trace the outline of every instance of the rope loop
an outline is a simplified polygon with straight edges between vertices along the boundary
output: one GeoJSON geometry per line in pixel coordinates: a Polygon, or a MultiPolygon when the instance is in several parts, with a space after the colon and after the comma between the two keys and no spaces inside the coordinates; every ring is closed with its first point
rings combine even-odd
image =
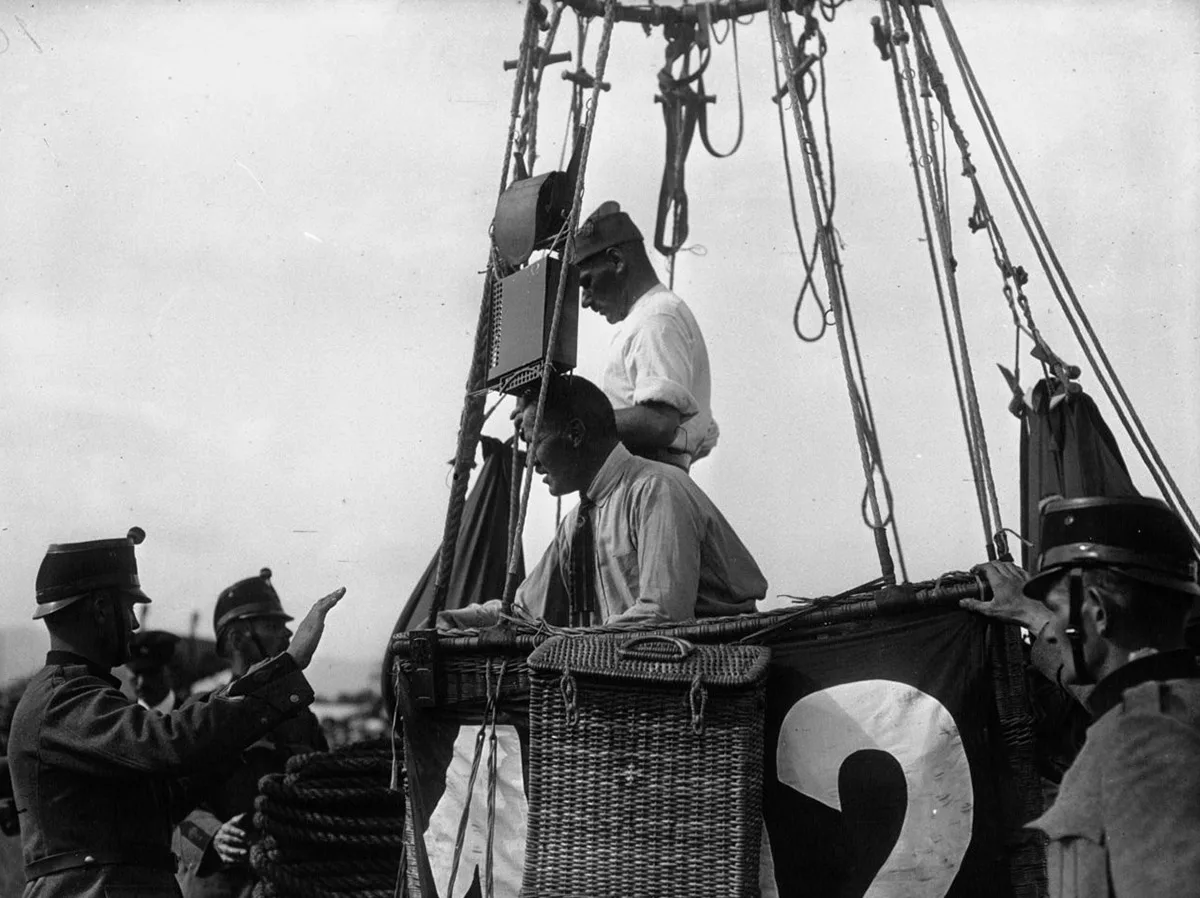
{"type": "Polygon", "coordinates": [[[564,700],[566,721],[569,728],[575,728],[578,723],[579,716],[577,702],[577,692],[574,678],[569,669],[564,667],[559,684],[560,692],[564,700]]]}
{"type": "Polygon", "coordinates": [[[705,711],[707,703],[707,690],[702,681],[701,676],[698,672],[693,679],[688,694],[688,704],[691,716],[691,725],[693,733],[697,735],[703,735],[705,724],[705,711]]]}

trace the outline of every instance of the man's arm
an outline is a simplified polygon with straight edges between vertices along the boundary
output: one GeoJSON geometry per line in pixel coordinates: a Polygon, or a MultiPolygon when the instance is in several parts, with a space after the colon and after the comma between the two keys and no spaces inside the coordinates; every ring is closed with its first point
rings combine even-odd
{"type": "Polygon", "coordinates": [[[1141,709],[1130,712],[1118,711],[1121,715],[1114,735],[1112,752],[1106,760],[1102,792],[1103,816],[1114,894],[1120,898],[1140,896],[1193,894],[1200,880],[1200,747],[1200,733],[1182,721],[1155,710],[1141,709]]]}
{"type": "Polygon", "coordinates": [[[243,676],[207,699],[164,715],[137,705],[102,680],[90,676],[71,679],[57,687],[46,706],[39,734],[41,760],[83,774],[105,775],[134,772],[179,776],[210,768],[249,744],[310,704],[315,696],[302,671],[311,660],[323,631],[325,616],[345,592],[341,589],[317,601],[297,628],[296,636],[286,652],[255,665],[243,676]]]}
{"type": "Polygon", "coordinates": [[[668,448],[674,440],[682,421],[682,416],[677,408],[663,402],[648,401],[631,407],[614,410],[619,440],[630,448],[668,448]]]}
{"type": "MultiPolygon", "coordinates": [[[[540,560],[518,587],[514,599],[514,608],[536,619],[545,617],[547,612],[547,598],[551,593],[556,580],[561,581],[561,573],[559,544],[564,538],[564,529],[573,515],[568,515],[540,560]]],[[[485,628],[499,623],[502,603],[498,598],[481,604],[472,603],[462,608],[439,612],[436,625],[438,630],[485,628]]],[[[565,535],[568,542],[571,536],[565,535]]]]}
{"type": "Polygon", "coordinates": [[[659,478],[646,484],[638,497],[634,517],[637,533],[639,581],[637,601],[633,607],[606,622],[616,624],[684,621],[694,618],[699,583],[702,525],[682,488],[667,478],[659,478]]]}

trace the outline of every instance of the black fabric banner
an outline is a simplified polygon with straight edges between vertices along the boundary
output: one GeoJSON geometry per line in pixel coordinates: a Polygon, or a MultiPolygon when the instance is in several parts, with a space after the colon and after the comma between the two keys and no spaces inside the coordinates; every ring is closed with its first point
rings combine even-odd
{"type": "MultiPolygon", "coordinates": [[[[1012,895],[1006,841],[1020,824],[1002,800],[1010,774],[997,720],[987,622],[953,609],[823,627],[815,632],[773,633],[763,642],[772,649],[765,720],[763,898],[998,898],[1012,895]]],[[[483,706],[423,711],[413,726],[423,793],[432,817],[426,835],[439,892],[445,898],[467,794],[472,807],[451,898],[461,898],[477,872],[483,876],[489,832],[496,851],[495,895],[517,897],[520,891],[527,810],[528,750],[527,694],[507,691],[499,706],[496,809],[489,814],[486,800],[491,736],[480,734],[483,706]],[[467,788],[472,767],[477,770],[474,788],[467,788]]]]}

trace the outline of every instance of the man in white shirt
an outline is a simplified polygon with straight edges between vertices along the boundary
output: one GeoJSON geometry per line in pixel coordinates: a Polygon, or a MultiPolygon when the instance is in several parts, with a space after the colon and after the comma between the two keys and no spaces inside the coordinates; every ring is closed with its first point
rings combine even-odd
{"type": "Polygon", "coordinates": [[[711,376],[707,349],[701,330],[687,304],[661,283],[648,257],[641,232],[615,201],[603,202],[581,226],[576,235],[574,263],[578,266],[582,306],[603,316],[615,329],[600,386],[614,407],[619,438],[632,453],[672,464],[686,471],[693,462],[711,453],[720,433],[711,411],[711,376]]]}
{"type": "MultiPolygon", "coordinates": [[[[526,613],[556,625],[645,624],[751,612],[768,585],[752,556],[712,501],[680,468],[635,456],[620,442],[612,406],[597,386],[579,376],[554,376],[549,385],[541,430],[534,436],[536,406],[530,404],[522,413],[522,431],[530,441],[529,458],[553,496],[580,492],[581,504],[563,520],[552,544],[515,593],[515,604],[526,613]],[[587,530],[587,541],[581,542],[581,527],[587,530]]],[[[439,614],[440,627],[483,627],[498,621],[499,600],[439,614]]]]}

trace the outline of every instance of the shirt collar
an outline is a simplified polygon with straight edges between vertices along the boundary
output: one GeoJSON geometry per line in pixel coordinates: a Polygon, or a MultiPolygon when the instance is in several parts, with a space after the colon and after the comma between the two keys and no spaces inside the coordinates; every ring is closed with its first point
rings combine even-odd
{"type": "Polygon", "coordinates": [[[120,688],[121,682],[111,674],[111,669],[104,668],[95,662],[75,653],[64,650],[52,650],[47,653],[46,660],[46,666],[85,666],[91,674],[105,681],[116,688],[120,688]]]}
{"type": "Polygon", "coordinates": [[[1098,718],[1120,703],[1124,691],[1146,682],[1200,677],[1200,667],[1194,653],[1189,648],[1156,653],[1127,663],[1100,680],[1087,699],[1087,704],[1094,718],[1098,718]]]}
{"type": "Polygon", "coordinates": [[[598,506],[603,504],[612,493],[620,481],[625,470],[632,461],[633,456],[625,446],[618,442],[611,451],[603,464],[581,496],[581,501],[586,498],[598,506]]]}

